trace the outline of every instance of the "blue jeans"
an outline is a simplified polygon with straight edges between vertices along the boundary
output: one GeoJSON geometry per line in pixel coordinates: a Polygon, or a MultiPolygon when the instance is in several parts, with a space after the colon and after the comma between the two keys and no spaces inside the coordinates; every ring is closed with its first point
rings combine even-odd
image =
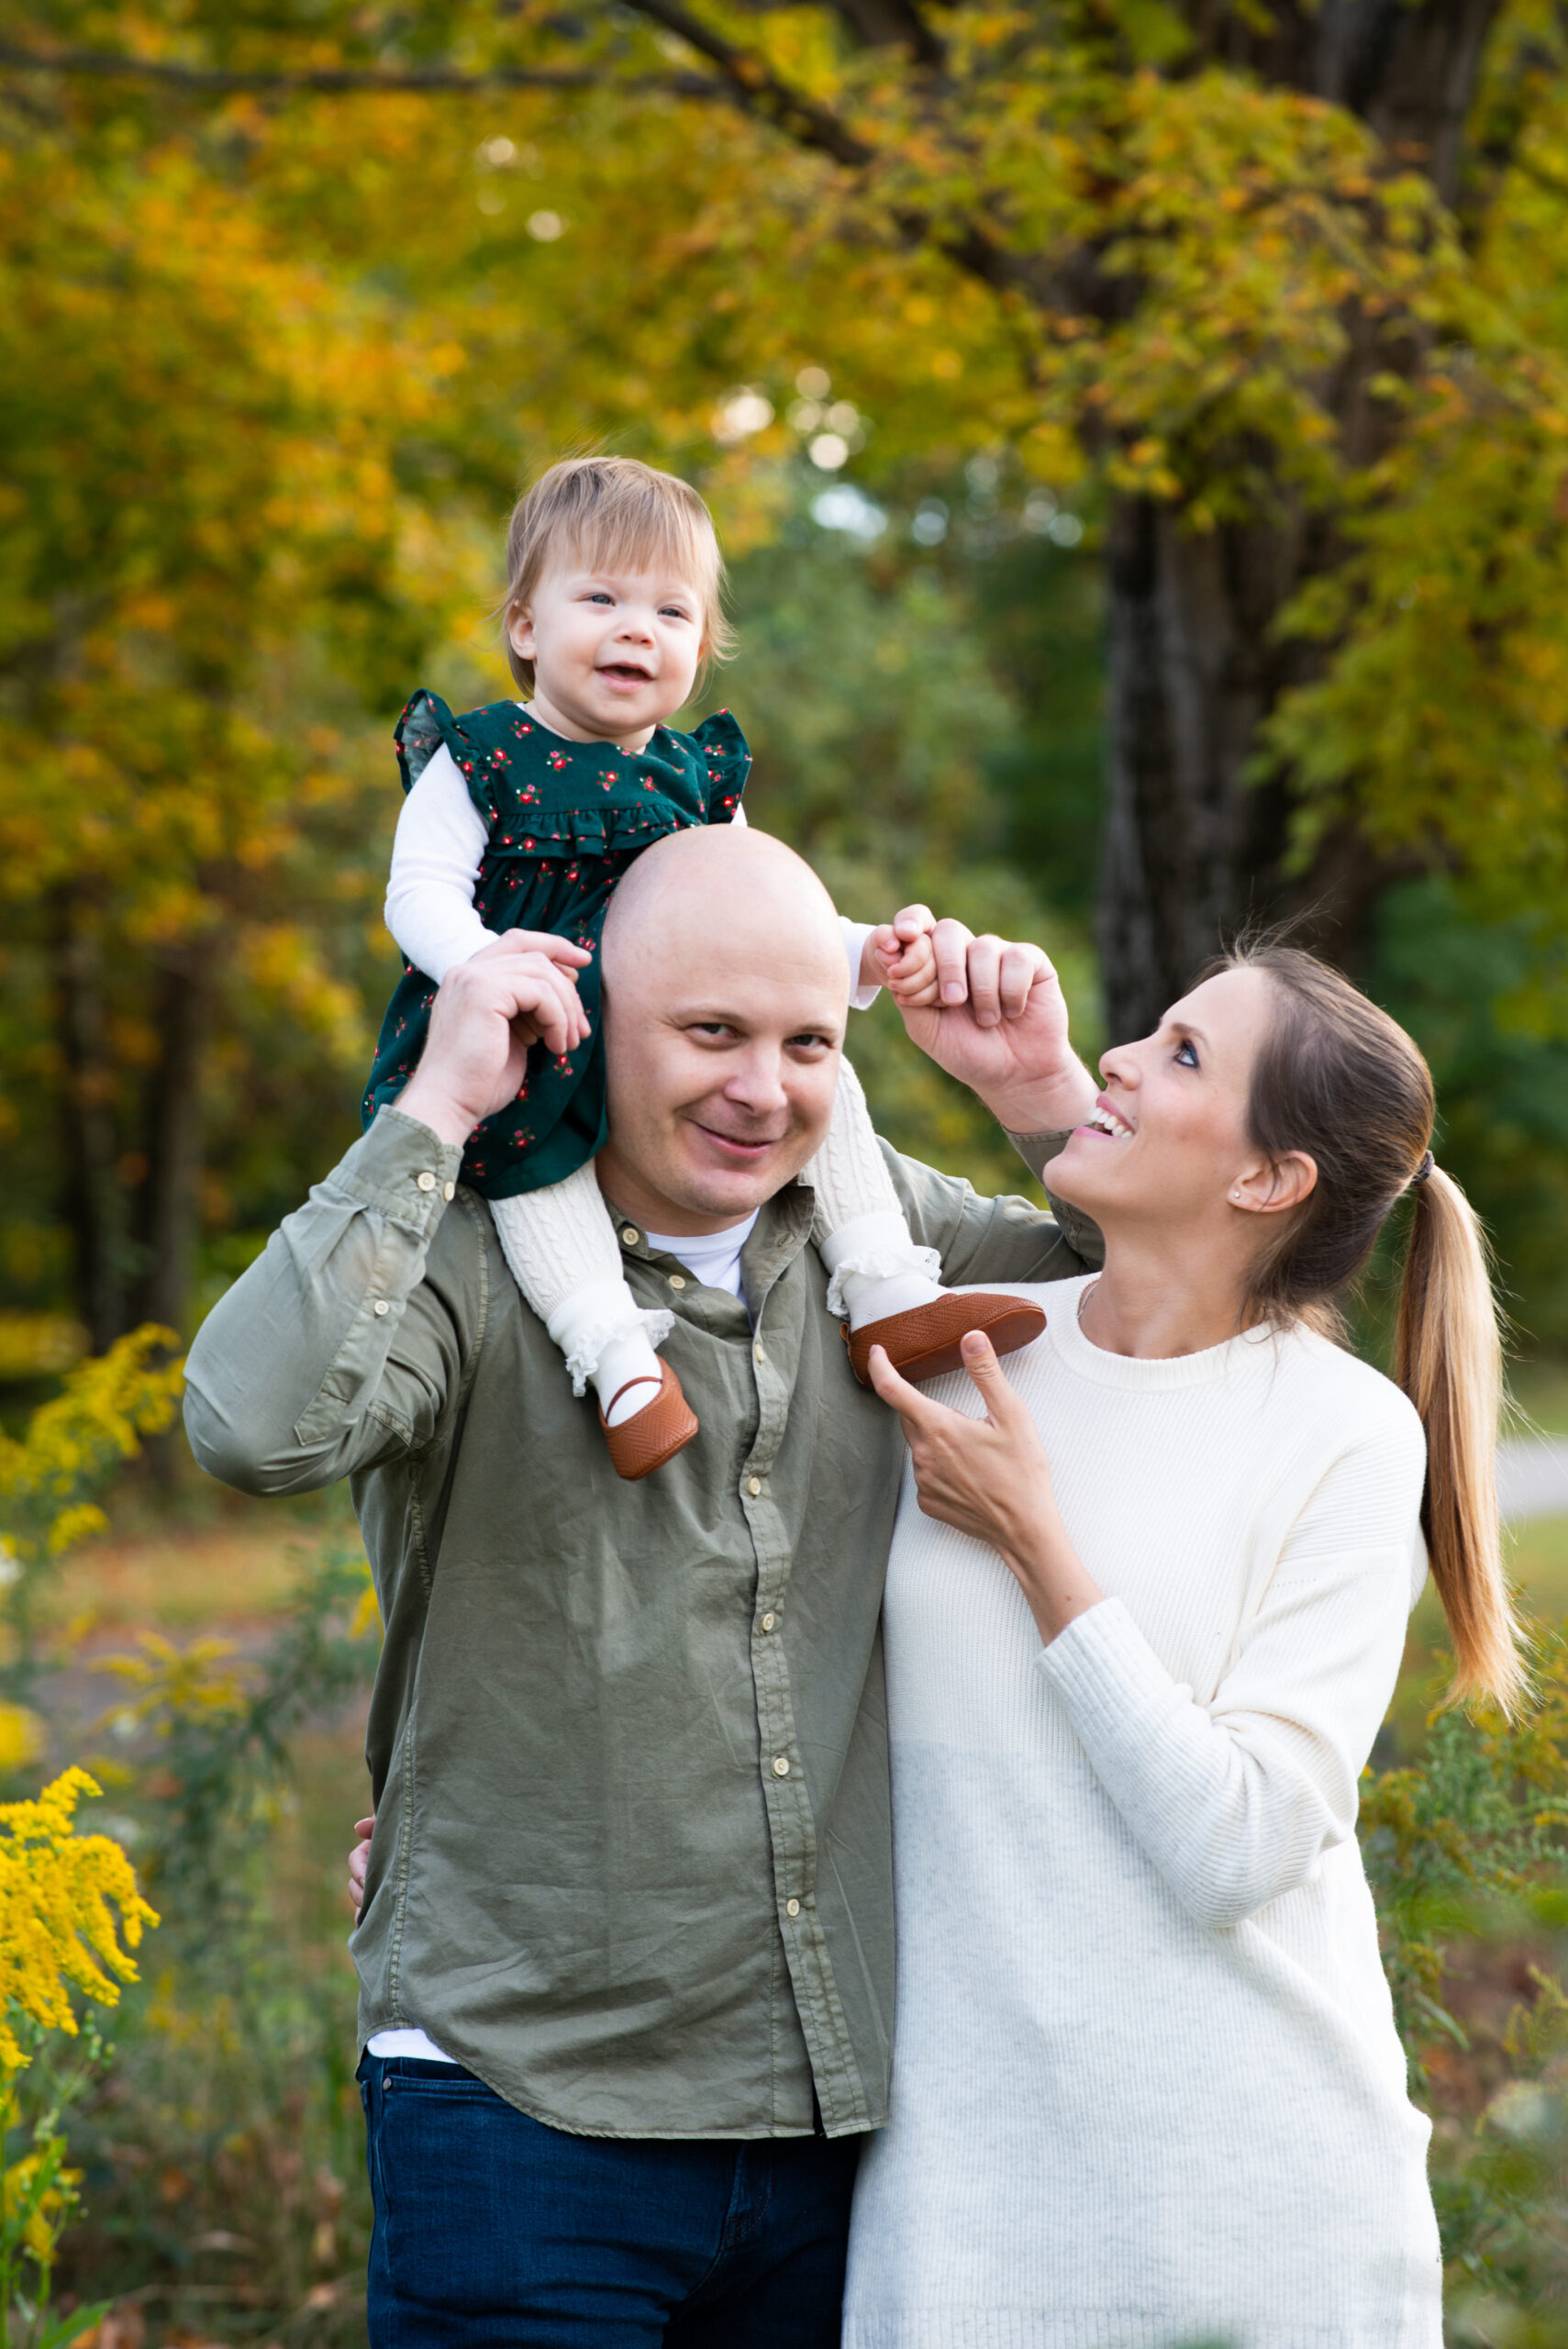
{"type": "Polygon", "coordinates": [[[375,2213],[368,2288],[372,2349],[837,2349],[856,2138],[685,2142],[579,2137],[528,2118],[460,2066],[366,2055],[359,2068],[375,2213]]]}

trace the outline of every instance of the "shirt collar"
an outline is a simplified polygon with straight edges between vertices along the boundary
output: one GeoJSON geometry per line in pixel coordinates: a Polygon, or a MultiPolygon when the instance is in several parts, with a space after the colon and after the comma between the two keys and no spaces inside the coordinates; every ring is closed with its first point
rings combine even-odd
{"type": "MultiPolygon", "coordinates": [[[[741,1252],[742,1278],[747,1296],[754,1303],[761,1300],[810,1239],[815,1208],[815,1191],[800,1179],[787,1184],[762,1204],[751,1234],[741,1252]]],[[[674,1264],[680,1260],[651,1248],[645,1228],[625,1216],[612,1200],[607,1201],[623,1256],[652,1264],[674,1264]]]]}

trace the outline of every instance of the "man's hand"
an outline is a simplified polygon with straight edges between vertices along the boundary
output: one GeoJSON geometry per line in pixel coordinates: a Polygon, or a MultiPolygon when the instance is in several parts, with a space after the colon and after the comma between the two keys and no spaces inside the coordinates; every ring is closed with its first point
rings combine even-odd
{"type": "Polygon", "coordinates": [[[539,1039],[553,1055],[566,1054],[585,1040],[590,1029],[567,958],[591,959],[583,950],[553,938],[550,955],[522,942],[533,933],[512,932],[448,973],[435,997],[425,1049],[416,1072],[395,1106],[428,1127],[451,1146],[463,1145],[477,1124],[515,1098],[521,1085],[528,1047],[539,1039]]]}
{"type": "MultiPolygon", "coordinates": [[[[967,999],[949,999],[947,974],[941,976],[941,1007],[900,1009],[912,1040],[944,1069],[974,1090],[1005,1127],[1017,1133],[1055,1130],[1075,1125],[1086,1116],[1095,1098],[1095,1082],[1071,1046],[1067,1008],[1054,967],[1040,947],[964,932],[963,970],[967,999]]],[[[950,932],[962,930],[962,924],[941,924],[950,932]]]]}
{"type": "Polygon", "coordinates": [[[500,952],[532,952],[541,953],[572,977],[593,960],[591,951],[552,932],[532,930],[517,928],[502,934],[470,960],[481,960],[500,952]]]}
{"type": "Polygon", "coordinates": [[[349,1898],[357,1922],[362,1909],[371,1843],[375,1822],[373,1814],[354,1822],[354,1833],[359,1840],[349,1856],[349,1898]]]}

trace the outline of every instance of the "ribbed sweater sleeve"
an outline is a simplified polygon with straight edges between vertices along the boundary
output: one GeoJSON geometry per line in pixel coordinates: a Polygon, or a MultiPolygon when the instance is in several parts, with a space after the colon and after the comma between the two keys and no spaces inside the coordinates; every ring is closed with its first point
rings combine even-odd
{"type": "Polygon", "coordinates": [[[1059,1697],[1099,1780],[1145,1854],[1194,1920],[1207,1928],[1231,1927],[1309,1877],[1322,1852],[1353,1831],[1359,1777],[1395,1687],[1409,1609],[1425,1458],[1420,1430],[1407,1406],[1378,1416],[1383,1422],[1345,1446],[1297,1518],[1259,1606],[1239,1632],[1228,1667],[1207,1704],[1166,1669],[1122,1601],[1109,1598],[1077,1618],[1040,1653],[1037,1666],[1059,1697]]]}

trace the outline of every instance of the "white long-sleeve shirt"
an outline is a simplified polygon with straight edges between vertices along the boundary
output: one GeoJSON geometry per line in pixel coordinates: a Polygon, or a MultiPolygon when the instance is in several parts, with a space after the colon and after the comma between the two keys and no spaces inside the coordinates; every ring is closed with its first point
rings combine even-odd
{"type": "MultiPolygon", "coordinates": [[[[448,748],[440,746],[405,797],[395,834],[385,907],[386,926],[409,963],[439,984],[450,968],[468,960],[495,940],[475,907],[474,896],[488,835],[485,824],[448,748]]],[[[840,918],[850,967],[851,1005],[862,1009],[874,1000],[878,987],[862,985],[862,961],[873,927],[840,918]]],[[[743,807],[736,809],[735,823],[745,822],[743,807]]]]}
{"type": "MultiPolygon", "coordinates": [[[[1106,1597],[1044,1646],[1017,1584],[993,1550],[922,1515],[908,1486],[891,1549],[885,1609],[899,1954],[891,2124],[862,2159],[846,2301],[845,2349],[1167,2349],[1203,2339],[1247,2349],[1440,2349],[1440,2250],[1424,2168],[1429,2123],[1411,2105],[1354,1828],[1358,1779],[1391,1695],[1425,1562],[1418,1524],[1425,1447],[1416,1413],[1388,1380],[1309,1332],[1253,1336],[1178,1361],[1128,1360],[1093,1348],[1075,1318],[1083,1282],[1030,1290],[1050,1316],[1044,1336],[1004,1365],[1040,1428],[1073,1547],[1106,1597]]],[[[926,1391],[973,1414],[974,1390],[958,1376],[926,1391]]]]}

